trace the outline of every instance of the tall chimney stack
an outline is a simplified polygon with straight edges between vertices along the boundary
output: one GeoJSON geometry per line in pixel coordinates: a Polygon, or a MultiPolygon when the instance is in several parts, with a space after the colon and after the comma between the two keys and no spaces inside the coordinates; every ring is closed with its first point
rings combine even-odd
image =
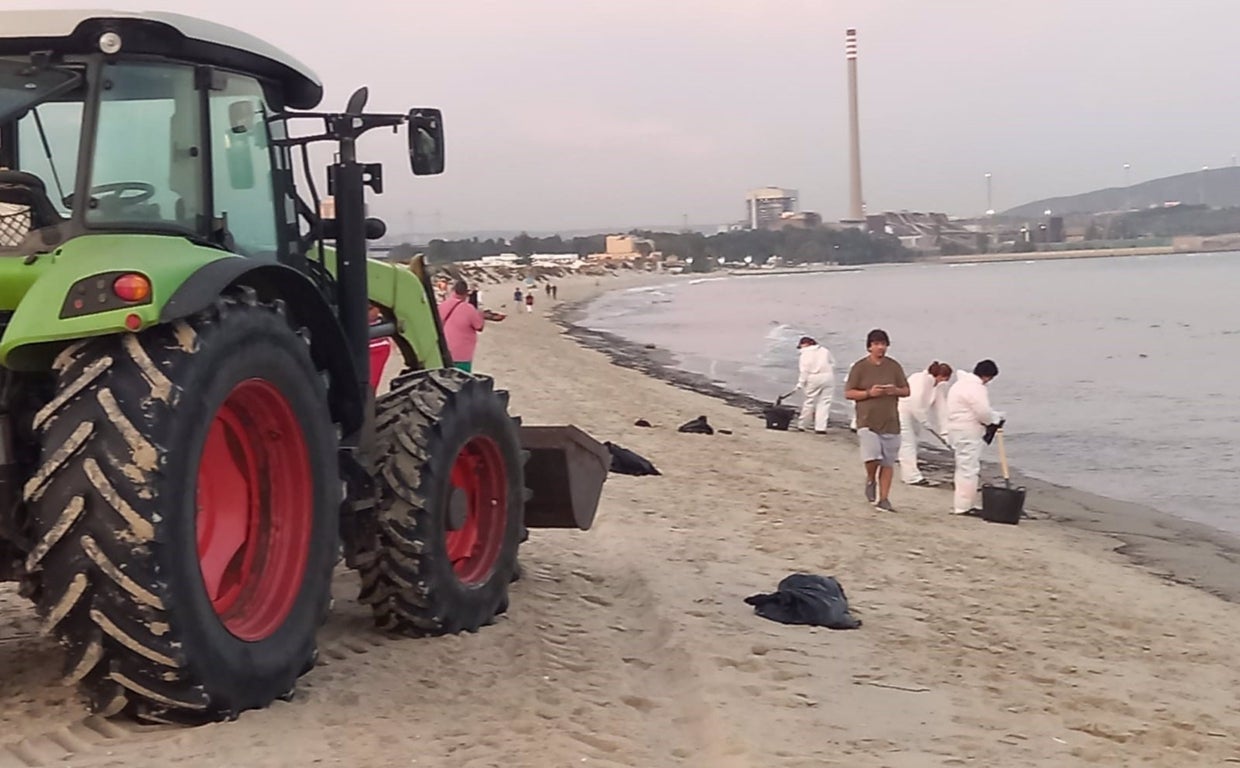
{"type": "Polygon", "coordinates": [[[846,30],[846,55],[848,72],[850,159],[850,198],[849,219],[856,221],[864,221],[864,206],[862,192],[858,100],[857,61],[858,54],[856,29],[852,28],[846,30]]]}

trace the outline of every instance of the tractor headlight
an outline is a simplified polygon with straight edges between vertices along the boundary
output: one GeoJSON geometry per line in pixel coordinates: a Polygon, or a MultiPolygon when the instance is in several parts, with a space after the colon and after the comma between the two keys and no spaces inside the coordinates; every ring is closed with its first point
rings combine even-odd
{"type": "Polygon", "coordinates": [[[119,34],[109,31],[101,34],[98,41],[98,45],[101,52],[108,55],[116,54],[122,49],[122,39],[119,34]]]}

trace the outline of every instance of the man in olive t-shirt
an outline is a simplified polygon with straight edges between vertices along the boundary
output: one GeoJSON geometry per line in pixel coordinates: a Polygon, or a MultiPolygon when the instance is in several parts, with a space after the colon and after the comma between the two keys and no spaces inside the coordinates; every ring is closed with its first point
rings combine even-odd
{"type": "Polygon", "coordinates": [[[898,398],[909,396],[909,386],[903,370],[899,363],[886,355],[890,342],[886,332],[875,328],[867,336],[867,356],[856,362],[850,370],[845,386],[845,396],[856,403],[857,432],[866,473],[865,493],[867,500],[885,511],[894,511],[888,497],[894,473],[893,467],[900,447],[900,428],[898,410],[898,398]]]}

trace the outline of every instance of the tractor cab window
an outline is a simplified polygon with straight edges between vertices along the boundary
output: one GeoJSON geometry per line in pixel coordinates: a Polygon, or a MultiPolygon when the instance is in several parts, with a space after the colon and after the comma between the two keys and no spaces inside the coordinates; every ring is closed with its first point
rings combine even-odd
{"type": "Polygon", "coordinates": [[[171,227],[196,232],[203,231],[203,151],[201,129],[201,103],[192,67],[168,64],[121,63],[104,66],[86,218],[90,225],[111,225],[171,227]]]}
{"type": "Polygon", "coordinates": [[[78,100],[44,103],[26,113],[18,122],[18,152],[17,167],[22,171],[33,174],[42,181],[49,201],[61,217],[70,215],[68,204],[76,183],[81,129],[84,109],[84,93],[78,93],[78,100]]]}
{"type": "Polygon", "coordinates": [[[223,87],[211,90],[209,97],[213,192],[215,216],[225,221],[235,249],[240,253],[250,256],[275,258],[278,250],[276,207],[273,186],[271,131],[268,122],[269,113],[260,83],[251,77],[228,73],[223,87]]]}
{"type": "Polygon", "coordinates": [[[19,247],[30,232],[61,223],[68,215],[67,196],[74,188],[86,88],[83,67],[33,68],[25,59],[0,59],[0,143],[8,141],[8,146],[0,146],[0,247],[19,247]]]}

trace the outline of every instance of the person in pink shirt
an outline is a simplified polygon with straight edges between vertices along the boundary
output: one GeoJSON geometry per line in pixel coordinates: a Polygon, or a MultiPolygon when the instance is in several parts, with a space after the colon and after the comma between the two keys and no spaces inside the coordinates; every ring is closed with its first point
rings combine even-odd
{"type": "Polygon", "coordinates": [[[459,280],[454,283],[452,294],[439,304],[438,310],[446,342],[455,367],[468,373],[472,372],[472,362],[476,348],[478,335],[484,328],[484,319],[480,311],[468,301],[468,287],[464,280],[459,280]]]}

